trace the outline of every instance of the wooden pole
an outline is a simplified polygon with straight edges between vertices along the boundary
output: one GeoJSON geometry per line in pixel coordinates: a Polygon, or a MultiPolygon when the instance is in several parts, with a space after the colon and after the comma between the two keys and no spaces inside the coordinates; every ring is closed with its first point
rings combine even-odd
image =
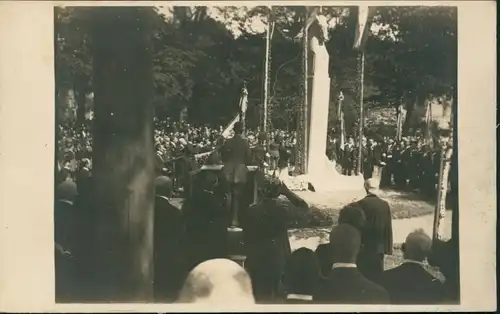
{"type": "Polygon", "coordinates": [[[344,98],[342,91],[340,91],[338,98],[338,102],[337,115],[337,119],[340,119],[342,108],[342,106],[344,98]]]}
{"type": "Polygon", "coordinates": [[[266,32],[266,44],[265,49],[264,80],[264,84],[263,89],[264,87],[263,106],[263,131],[267,133],[268,107],[268,98],[269,76],[269,59],[270,45],[271,23],[271,14],[269,14],[269,19],[266,32]]]}
{"type": "Polygon", "coordinates": [[[404,108],[403,101],[404,97],[402,95],[400,98],[400,102],[398,106],[397,113],[397,120],[396,139],[399,143],[400,142],[402,138],[402,129],[404,118],[404,108]]]}
{"type": "Polygon", "coordinates": [[[302,111],[303,109],[303,128],[302,133],[304,146],[303,148],[302,173],[306,173],[308,166],[309,125],[309,90],[308,81],[309,77],[308,58],[308,21],[306,17],[305,21],[305,25],[303,29],[303,78],[304,86],[303,90],[304,94],[302,111]]]}
{"type": "Polygon", "coordinates": [[[94,225],[96,292],[96,298],[101,301],[112,302],[151,302],[153,297],[153,251],[154,169],[153,122],[153,108],[152,101],[153,89],[151,21],[155,13],[149,8],[124,7],[94,8],[92,26],[95,107],[93,161],[94,199],[96,209],[94,225]]]}
{"type": "Polygon", "coordinates": [[[360,67],[360,71],[359,94],[360,113],[359,122],[359,143],[358,160],[357,175],[362,170],[363,150],[362,144],[364,125],[364,104],[363,100],[364,94],[364,63],[365,61],[364,52],[360,52],[359,57],[360,67]]]}
{"type": "Polygon", "coordinates": [[[344,144],[345,138],[345,130],[344,115],[342,110],[342,106],[344,98],[342,91],[341,90],[338,99],[338,109],[337,114],[340,132],[338,140],[339,140],[340,144],[340,150],[336,151],[337,158],[337,162],[343,159],[343,151],[345,143],[344,144]]]}

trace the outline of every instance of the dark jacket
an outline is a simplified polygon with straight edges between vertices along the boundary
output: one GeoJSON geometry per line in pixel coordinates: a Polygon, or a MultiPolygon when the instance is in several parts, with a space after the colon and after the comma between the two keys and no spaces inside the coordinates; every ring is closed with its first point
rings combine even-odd
{"type": "Polygon", "coordinates": [[[386,290],[382,287],[366,279],[357,268],[336,268],[331,270],[330,275],[320,285],[314,297],[314,303],[325,304],[331,303],[336,304],[389,304],[389,296],[386,290]]]}
{"type": "Polygon", "coordinates": [[[186,242],[186,234],[184,218],[180,209],[170,204],[168,200],[156,195],[155,200],[154,229],[154,263],[155,274],[154,278],[155,296],[157,301],[168,302],[175,300],[184,280],[188,270],[185,265],[187,264],[185,250],[186,242]]]}
{"type": "Polygon", "coordinates": [[[252,148],[253,161],[253,165],[254,164],[258,166],[262,166],[265,161],[266,157],[266,151],[265,147],[261,144],[257,144],[256,146],[252,148]]]}
{"type": "Polygon", "coordinates": [[[392,219],[389,204],[385,201],[374,195],[368,195],[357,203],[365,214],[366,222],[362,230],[362,246],[358,256],[357,265],[364,276],[373,281],[378,282],[384,270],[384,254],[392,254],[393,243],[392,226],[392,219]]]}
{"type": "Polygon", "coordinates": [[[281,204],[274,199],[265,199],[257,204],[249,207],[243,223],[244,240],[247,257],[245,265],[251,277],[255,297],[258,302],[267,301],[271,301],[276,298],[281,291],[281,281],[287,260],[291,253],[291,249],[287,232],[288,214],[287,209],[284,204],[281,204]]]}
{"type": "Polygon", "coordinates": [[[362,238],[363,250],[370,253],[385,254],[392,255],[393,243],[392,218],[390,208],[388,203],[377,196],[371,194],[356,203],[364,212],[366,218],[366,222],[362,234],[362,238]]]}
{"type": "Polygon", "coordinates": [[[54,207],[54,238],[55,242],[73,254],[75,253],[74,251],[78,243],[79,220],[77,208],[69,202],[61,200],[56,200],[54,207]]]}
{"type": "Polygon", "coordinates": [[[384,272],[382,278],[381,283],[389,293],[392,304],[414,304],[421,305],[441,303],[444,299],[444,285],[437,279],[425,270],[423,266],[416,263],[407,262],[397,267],[384,272]]]}
{"type": "Polygon", "coordinates": [[[224,165],[223,172],[227,181],[233,183],[245,183],[247,180],[247,173],[248,171],[246,165],[251,164],[252,158],[251,149],[247,140],[240,135],[236,135],[232,138],[227,140],[222,147],[221,157],[224,165]]]}

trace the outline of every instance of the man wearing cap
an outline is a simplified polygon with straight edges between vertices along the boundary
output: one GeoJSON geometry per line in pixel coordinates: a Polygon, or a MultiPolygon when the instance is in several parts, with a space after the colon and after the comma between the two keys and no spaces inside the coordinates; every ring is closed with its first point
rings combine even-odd
{"type": "Polygon", "coordinates": [[[378,196],[379,188],[377,180],[373,178],[366,180],[364,185],[367,193],[366,197],[355,203],[363,210],[366,219],[365,224],[362,230],[362,248],[358,257],[358,266],[361,272],[369,279],[373,281],[378,282],[384,269],[384,254],[392,255],[393,243],[392,220],[389,204],[378,196]]]}
{"type": "Polygon", "coordinates": [[[246,165],[251,164],[251,149],[247,140],[242,136],[243,126],[240,122],[236,122],[233,128],[234,132],[234,136],[226,141],[222,147],[221,152],[221,157],[224,166],[222,171],[228,184],[228,190],[229,194],[228,201],[232,216],[231,225],[233,227],[237,227],[238,223],[238,213],[242,190],[247,181],[247,176],[248,170],[246,165]]]}

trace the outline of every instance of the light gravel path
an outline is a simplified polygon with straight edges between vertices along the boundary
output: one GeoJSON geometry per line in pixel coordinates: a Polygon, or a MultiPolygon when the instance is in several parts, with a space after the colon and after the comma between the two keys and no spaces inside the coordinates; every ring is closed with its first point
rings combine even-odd
{"type": "MultiPolygon", "coordinates": [[[[422,228],[430,237],[432,234],[434,216],[430,215],[423,216],[405,219],[393,219],[393,240],[395,244],[399,244],[403,243],[407,235],[416,229],[422,228]]],[[[301,247],[306,247],[315,250],[319,244],[328,242],[328,238],[329,228],[304,228],[302,229],[297,229],[289,231],[291,245],[293,250],[297,249],[301,247]]],[[[451,211],[448,211],[444,220],[445,227],[444,228],[444,238],[450,239],[451,235],[451,211]]]]}

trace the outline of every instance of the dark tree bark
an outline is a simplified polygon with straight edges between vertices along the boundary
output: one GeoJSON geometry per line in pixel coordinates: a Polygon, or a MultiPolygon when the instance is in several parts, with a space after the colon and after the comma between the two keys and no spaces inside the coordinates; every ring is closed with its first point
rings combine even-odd
{"type": "Polygon", "coordinates": [[[100,8],[94,10],[92,23],[95,109],[93,163],[93,176],[95,184],[94,200],[95,204],[95,253],[96,294],[103,302],[144,302],[151,301],[153,296],[153,235],[154,179],[153,116],[152,96],[153,90],[151,35],[150,25],[152,9],[148,8],[122,7],[100,8]]]}

